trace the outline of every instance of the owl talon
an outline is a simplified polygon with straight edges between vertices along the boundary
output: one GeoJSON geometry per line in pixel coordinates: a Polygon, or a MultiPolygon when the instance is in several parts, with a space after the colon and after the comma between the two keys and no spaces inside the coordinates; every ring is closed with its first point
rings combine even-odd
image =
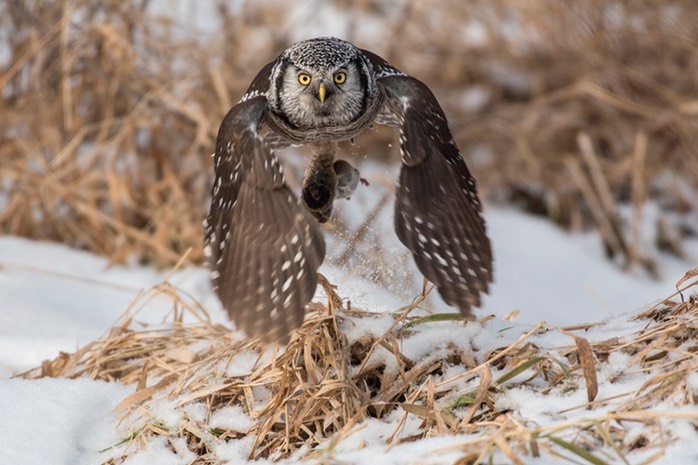
{"type": "Polygon", "coordinates": [[[326,223],[330,218],[332,214],[333,209],[333,205],[331,204],[324,209],[318,210],[309,210],[312,215],[317,219],[319,223],[326,223]]]}
{"type": "Polygon", "coordinates": [[[322,211],[328,208],[328,204],[331,207],[335,197],[336,183],[336,178],[330,174],[319,172],[308,177],[305,182],[302,192],[302,199],[307,208],[312,211],[322,211]]]}

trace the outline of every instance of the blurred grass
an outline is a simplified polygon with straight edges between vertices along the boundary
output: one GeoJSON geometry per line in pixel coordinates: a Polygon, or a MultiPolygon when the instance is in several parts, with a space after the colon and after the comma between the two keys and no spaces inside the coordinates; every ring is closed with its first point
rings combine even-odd
{"type": "MultiPolygon", "coordinates": [[[[654,270],[643,227],[644,205],[650,200],[658,202],[662,213],[653,228],[654,247],[681,255],[683,238],[698,235],[698,11],[691,0],[631,2],[594,0],[521,2],[493,0],[317,2],[243,1],[234,7],[220,1],[216,14],[219,30],[201,39],[193,26],[158,15],[149,1],[77,0],[24,2],[7,0],[0,5],[0,74],[0,233],[59,241],[99,253],[118,263],[131,256],[162,266],[174,262],[191,246],[191,261],[200,261],[202,228],[212,173],[210,159],[219,122],[261,67],[292,42],[331,29],[360,46],[374,50],[432,87],[446,110],[457,141],[490,202],[512,203],[569,229],[598,228],[609,254],[625,266],[639,265],[654,270]],[[630,205],[632,214],[620,217],[618,205],[630,205]]],[[[360,152],[396,161],[395,133],[377,129],[360,138],[360,152]]]]}

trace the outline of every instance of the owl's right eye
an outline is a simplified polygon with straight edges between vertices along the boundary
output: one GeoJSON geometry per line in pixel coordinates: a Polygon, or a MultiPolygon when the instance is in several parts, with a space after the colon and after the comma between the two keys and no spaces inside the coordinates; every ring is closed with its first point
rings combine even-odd
{"type": "Polygon", "coordinates": [[[309,85],[312,79],[310,75],[306,73],[302,72],[298,74],[298,81],[301,85],[305,86],[309,85]]]}

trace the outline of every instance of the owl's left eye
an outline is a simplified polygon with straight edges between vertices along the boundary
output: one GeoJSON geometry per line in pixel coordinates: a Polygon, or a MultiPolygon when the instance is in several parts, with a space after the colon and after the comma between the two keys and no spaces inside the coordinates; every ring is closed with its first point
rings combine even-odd
{"type": "Polygon", "coordinates": [[[309,85],[312,79],[310,75],[304,72],[302,72],[298,74],[298,81],[301,85],[305,86],[309,85]]]}
{"type": "Polygon", "coordinates": [[[334,75],[334,82],[337,84],[342,84],[347,81],[346,80],[347,77],[345,72],[342,71],[338,72],[334,75]]]}

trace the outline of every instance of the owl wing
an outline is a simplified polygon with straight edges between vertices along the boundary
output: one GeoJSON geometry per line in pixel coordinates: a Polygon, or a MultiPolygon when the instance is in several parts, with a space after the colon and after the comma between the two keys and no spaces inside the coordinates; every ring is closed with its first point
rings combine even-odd
{"type": "Polygon", "coordinates": [[[402,73],[374,54],[366,51],[378,76],[378,84],[385,97],[385,110],[376,122],[399,125],[400,131],[400,144],[402,164],[397,190],[394,222],[398,238],[412,253],[419,269],[426,278],[435,284],[445,302],[458,307],[465,316],[471,316],[471,307],[480,305],[481,295],[487,292],[492,279],[492,254],[474,178],[470,173],[453,139],[444,113],[435,97],[428,87],[418,80],[402,73]]]}
{"type": "Polygon", "coordinates": [[[205,254],[208,258],[213,286],[230,317],[251,336],[259,337],[268,342],[287,342],[290,332],[302,323],[306,304],[312,299],[317,285],[317,270],[324,259],[325,245],[316,221],[311,218],[285,183],[283,171],[275,155],[260,137],[257,130],[268,109],[267,101],[260,89],[264,87],[255,81],[243,99],[228,112],[219,129],[214,157],[215,174],[210,211],[205,223],[205,254]]]}

